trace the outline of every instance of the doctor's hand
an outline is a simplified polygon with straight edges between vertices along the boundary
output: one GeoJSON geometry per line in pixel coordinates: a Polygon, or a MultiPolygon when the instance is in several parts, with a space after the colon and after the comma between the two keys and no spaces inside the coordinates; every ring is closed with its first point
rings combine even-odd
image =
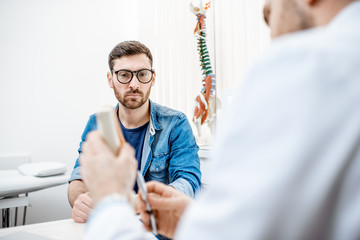
{"type": "Polygon", "coordinates": [[[75,222],[80,223],[85,223],[87,220],[93,207],[93,201],[91,197],[89,192],[88,192],[80,195],[74,203],[72,211],[72,217],[75,222]]]}
{"type": "Polygon", "coordinates": [[[104,141],[98,131],[92,131],[87,135],[86,140],[82,145],[82,152],[80,156],[81,172],[82,177],[90,192],[95,205],[105,197],[114,193],[120,194],[127,197],[132,191],[135,181],[137,166],[137,162],[135,158],[135,151],[129,144],[125,143],[121,146],[120,152],[117,157],[112,153],[110,149],[104,141]]]}
{"type": "MultiPolygon", "coordinates": [[[[169,238],[173,238],[179,221],[185,210],[188,205],[192,200],[191,198],[178,191],[174,188],[159,182],[151,181],[146,184],[148,192],[148,200],[153,212],[156,219],[158,233],[169,238]]],[[[146,211],[145,205],[143,203],[141,214],[141,219],[148,230],[151,231],[151,227],[149,214],[146,211]]]]}

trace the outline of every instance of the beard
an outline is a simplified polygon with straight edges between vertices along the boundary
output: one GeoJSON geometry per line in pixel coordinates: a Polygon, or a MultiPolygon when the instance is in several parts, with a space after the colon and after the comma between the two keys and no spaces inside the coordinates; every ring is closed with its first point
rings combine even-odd
{"type": "Polygon", "coordinates": [[[314,20],[312,16],[305,7],[301,5],[295,0],[283,0],[277,5],[272,7],[277,9],[273,11],[273,23],[270,21],[272,36],[274,38],[287,34],[299,31],[308,29],[314,27],[314,20]]]}
{"type": "Polygon", "coordinates": [[[294,0],[293,5],[294,10],[296,13],[298,21],[298,30],[304,30],[315,27],[313,17],[302,7],[296,2],[294,0]]]}
{"type": "Polygon", "coordinates": [[[147,101],[149,97],[151,91],[151,87],[144,95],[144,93],[138,90],[130,90],[126,91],[122,96],[119,91],[114,87],[114,93],[116,97],[120,104],[121,104],[126,108],[131,109],[135,109],[139,108],[144,105],[147,101]],[[140,96],[135,98],[129,96],[129,95],[133,95],[131,94],[136,94],[140,96]]]}

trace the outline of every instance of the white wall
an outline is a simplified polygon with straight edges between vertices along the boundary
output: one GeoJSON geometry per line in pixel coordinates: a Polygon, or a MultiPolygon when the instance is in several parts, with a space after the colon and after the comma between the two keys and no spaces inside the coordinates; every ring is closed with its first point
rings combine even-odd
{"type": "MultiPolygon", "coordinates": [[[[33,161],[60,161],[66,163],[70,171],[77,156],[77,150],[81,134],[85,126],[88,116],[99,106],[103,104],[115,104],[115,99],[106,82],[107,57],[113,46],[120,41],[137,38],[138,25],[136,16],[137,1],[115,0],[100,1],[78,0],[74,1],[70,0],[1,0],[0,5],[0,122],[0,154],[29,153],[33,161]]],[[[66,195],[67,185],[29,194],[32,205],[28,210],[28,223],[67,218],[71,217],[71,212],[66,195]]]]}
{"type": "Polygon", "coordinates": [[[270,35],[269,30],[264,22],[262,10],[265,0],[219,0],[215,2],[216,48],[216,65],[218,84],[217,88],[220,96],[224,89],[232,88],[241,81],[244,75],[251,64],[263,51],[270,44],[270,35]]]}
{"type": "MultiPolygon", "coordinates": [[[[149,46],[153,53],[155,66],[158,76],[151,98],[155,101],[182,111],[192,118],[193,98],[201,89],[201,74],[196,47],[196,40],[192,34],[197,18],[189,11],[189,1],[179,0],[106,0],[102,1],[80,0],[1,0],[0,6],[0,154],[29,153],[34,161],[60,161],[66,163],[70,172],[77,157],[77,150],[81,134],[88,118],[100,105],[116,103],[113,94],[106,84],[107,56],[115,44],[124,40],[137,39],[149,46]]],[[[208,41],[213,67],[217,70],[218,91],[234,86],[252,60],[265,48],[269,41],[261,16],[262,0],[219,0],[210,8],[207,19],[208,41]]],[[[69,218],[71,213],[66,194],[67,185],[29,194],[32,206],[28,211],[28,223],[32,223],[60,219],[69,218]]]]}

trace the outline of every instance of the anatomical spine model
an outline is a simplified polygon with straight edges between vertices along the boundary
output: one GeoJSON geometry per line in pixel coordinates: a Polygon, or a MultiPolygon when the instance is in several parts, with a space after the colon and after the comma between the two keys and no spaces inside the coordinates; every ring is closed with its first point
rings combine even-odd
{"type": "Polygon", "coordinates": [[[207,48],[206,37],[206,26],[205,24],[206,12],[210,6],[210,2],[206,3],[204,7],[202,1],[200,0],[197,8],[190,2],[190,10],[197,16],[197,21],[194,33],[197,39],[197,49],[199,54],[200,60],[200,64],[202,71],[203,78],[202,83],[203,87],[200,93],[196,96],[195,101],[195,105],[194,114],[192,119],[197,129],[199,136],[201,136],[201,125],[207,124],[213,133],[213,129],[215,121],[216,106],[215,93],[215,76],[212,69],[210,60],[210,56],[207,48]]]}

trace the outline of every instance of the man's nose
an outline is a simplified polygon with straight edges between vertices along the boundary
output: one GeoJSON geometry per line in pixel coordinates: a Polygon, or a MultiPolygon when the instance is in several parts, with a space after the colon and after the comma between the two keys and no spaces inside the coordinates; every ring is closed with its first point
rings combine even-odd
{"type": "Polygon", "coordinates": [[[137,89],[139,88],[141,83],[139,81],[136,74],[134,74],[133,79],[130,81],[129,86],[129,87],[133,89],[137,89]]]}

